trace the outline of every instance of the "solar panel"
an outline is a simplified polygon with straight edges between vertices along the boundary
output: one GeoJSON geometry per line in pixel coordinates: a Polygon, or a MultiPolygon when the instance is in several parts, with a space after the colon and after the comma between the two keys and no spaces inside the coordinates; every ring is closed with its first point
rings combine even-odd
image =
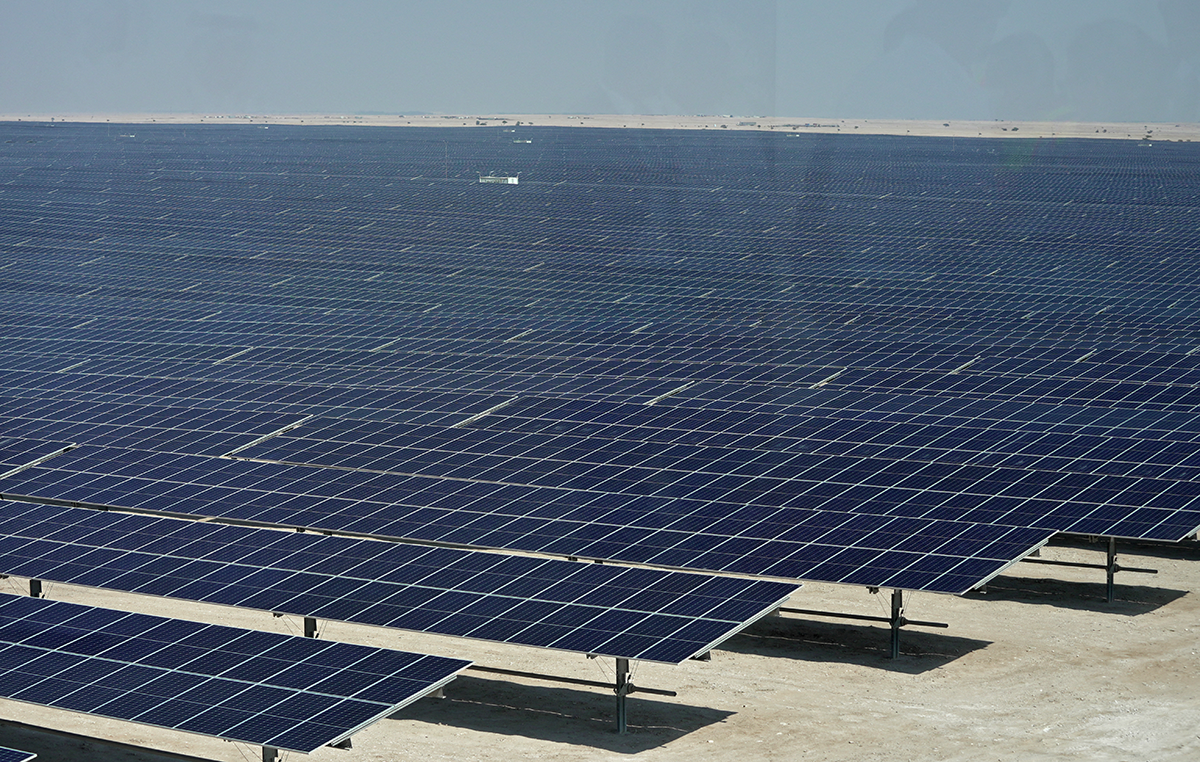
{"type": "Polygon", "coordinates": [[[34,753],[0,747],[0,762],[29,762],[38,756],[34,753]]]}
{"type": "Polygon", "coordinates": [[[43,441],[27,438],[6,436],[0,438],[0,474],[8,472],[52,455],[62,452],[71,445],[65,442],[43,441]]]}
{"type": "Polygon", "coordinates": [[[307,753],[341,740],[449,682],[470,663],[459,660],[129,613],[0,593],[0,694],[9,699],[264,746],[307,753]]]}
{"type": "Polygon", "coordinates": [[[219,455],[255,441],[259,437],[278,431],[303,420],[304,416],[230,410],[184,408],[171,406],[89,401],[85,402],[4,396],[0,400],[6,414],[6,431],[13,436],[115,446],[130,446],[174,452],[219,455]]]}
{"type": "Polygon", "coordinates": [[[780,605],[797,589],[791,584],[524,557],[206,523],[149,516],[6,502],[0,504],[0,573],[292,614],[615,657],[677,664],[708,651],[780,605]]]}
{"type": "MultiPolygon", "coordinates": [[[[1086,454],[1091,450],[1078,443],[1063,443],[1056,473],[949,458],[919,457],[902,466],[898,454],[858,447],[815,447],[805,440],[787,447],[774,438],[768,450],[680,442],[678,434],[664,437],[649,427],[639,427],[629,438],[607,446],[584,425],[573,435],[531,433],[530,426],[512,434],[485,420],[472,425],[489,427],[487,431],[378,423],[352,423],[348,434],[346,421],[320,421],[239,452],[239,457],[538,486],[568,485],[601,491],[655,496],[692,478],[697,489],[682,494],[697,496],[707,490],[714,499],[768,507],[793,506],[798,495],[818,494],[806,504],[821,508],[830,485],[844,484],[843,493],[858,487],[854,504],[842,498],[842,510],[924,518],[936,510],[940,518],[1043,528],[1087,534],[1177,540],[1200,528],[1200,513],[1179,481],[1125,476],[1126,467],[1113,474],[1088,477],[1089,469],[1073,466],[1072,452],[1086,454]],[[1039,499],[986,503],[973,496],[1011,495],[1022,484],[1040,484],[1019,496],[1033,498],[1049,493],[1058,498],[1053,505],[1039,499]],[[903,485],[916,483],[923,494],[917,500],[903,494],[903,485]],[[956,463],[962,468],[930,465],[929,460],[956,463]],[[955,513],[950,496],[956,496],[963,508],[955,513]]],[[[870,422],[855,421],[849,440],[860,444],[871,432],[870,422]]],[[[613,417],[633,416],[646,406],[606,406],[613,417]]],[[[1172,463],[1200,452],[1182,445],[1165,457],[1172,463]]],[[[737,434],[753,430],[753,423],[743,421],[719,432],[737,434]]],[[[498,415],[519,415],[523,404],[507,405],[498,415]]],[[[1092,447],[1114,448],[1116,442],[1093,440],[1092,447]]],[[[1036,440],[1029,449],[1040,454],[1048,443],[1036,440]]],[[[558,420],[543,422],[545,429],[564,428],[558,420]]],[[[912,437],[932,437],[928,428],[912,437]]],[[[962,437],[951,437],[950,445],[960,445],[962,437]]]]}
{"type": "Polygon", "coordinates": [[[81,447],[55,460],[55,469],[30,469],[0,483],[3,494],[74,503],[169,512],[442,543],[606,559],[679,568],[955,593],[973,589],[1044,543],[1054,532],[1009,525],[991,526],[932,518],[779,507],[764,511],[756,506],[683,496],[640,496],[561,487],[539,487],[319,468],[180,455],[81,447]]]}

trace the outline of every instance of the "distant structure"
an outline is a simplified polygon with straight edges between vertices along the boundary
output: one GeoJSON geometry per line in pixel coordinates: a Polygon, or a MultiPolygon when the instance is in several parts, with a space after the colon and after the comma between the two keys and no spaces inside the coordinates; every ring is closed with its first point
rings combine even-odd
{"type": "Polygon", "coordinates": [[[479,183],[512,184],[519,184],[519,176],[512,176],[490,175],[479,175],[479,183]]]}

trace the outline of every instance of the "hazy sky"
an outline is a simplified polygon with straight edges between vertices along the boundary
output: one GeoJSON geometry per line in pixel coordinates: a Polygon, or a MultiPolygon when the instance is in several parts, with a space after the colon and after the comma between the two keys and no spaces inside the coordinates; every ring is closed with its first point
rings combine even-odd
{"type": "Polygon", "coordinates": [[[883,118],[1200,121],[1200,0],[339,0],[0,0],[0,113],[164,111],[214,113],[671,113],[883,118]]]}

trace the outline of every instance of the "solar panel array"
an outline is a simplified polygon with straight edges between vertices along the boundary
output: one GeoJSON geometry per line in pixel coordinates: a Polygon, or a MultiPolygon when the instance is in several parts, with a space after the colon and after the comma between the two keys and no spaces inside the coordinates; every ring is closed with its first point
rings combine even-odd
{"type": "Polygon", "coordinates": [[[0,503],[0,573],[47,580],[306,616],[616,657],[674,664],[701,655],[780,605],[797,587],[785,583],[612,566],[309,534],[36,504],[0,503]]]}
{"type": "Polygon", "coordinates": [[[470,663],[461,660],[249,630],[0,594],[0,697],[303,753],[349,738],[352,733],[443,686],[470,663]]]}
{"type": "Polygon", "coordinates": [[[960,594],[1003,569],[1017,556],[1045,541],[1052,532],[1034,528],[984,525],[916,516],[890,516],[780,507],[763,514],[760,507],[709,498],[622,494],[591,489],[528,486],[520,483],[431,477],[82,446],[41,467],[31,467],[0,484],[4,497],[47,499],[72,504],[168,512],[266,524],[349,532],[421,541],[618,560],[675,567],[867,584],[883,583],[960,594]]]}
{"type": "Polygon", "coordinates": [[[527,128],[528,144],[491,130],[139,126],[133,139],[106,125],[9,125],[0,163],[0,245],[8,262],[0,272],[0,379],[7,436],[79,446],[0,480],[0,494],[28,499],[116,507],[699,570],[958,593],[979,585],[1059,532],[1179,540],[1200,528],[1197,396],[1196,149],[1189,144],[927,138],[527,128]],[[522,173],[520,186],[478,184],[478,172],[522,173]]]}

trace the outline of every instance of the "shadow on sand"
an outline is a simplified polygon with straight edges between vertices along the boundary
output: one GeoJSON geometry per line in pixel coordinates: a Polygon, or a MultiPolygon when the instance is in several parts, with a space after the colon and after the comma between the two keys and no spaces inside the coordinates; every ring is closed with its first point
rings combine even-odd
{"type": "Polygon", "coordinates": [[[209,762],[198,757],[169,753],[122,743],[94,738],[63,731],[47,729],[10,720],[0,720],[0,746],[36,753],[38,762],[77,762],[84,760],[100,762],[209,762]]]}
{"type": "Polygon", "coordinates": [[[445,699],[423,699],[394,715],[394,719],[433,723],[490,733],[519,736],[599,749],[614,753],[635,754],[667,743],[707,726],[723,722],[730,712],[654,699],[634,693],[628,699],[628,734],[619,736],[615,730],[616,696],[602,689],[566,688],[544,685],[533,685],[461,675],[447,687],[445,699]]]}
{"type": "Polygon", "coordinates": [[[1155,577],[1128,572],[1117,574],[1114,589],[1115,601],[1107,603],[1103,571],[1097,571],[1098,581],[1073,581],[1049,578],[1022,577],[1007,573],[989,581],[985,590],[970,593],[965,597],[975,600],[1000,600],[1131,616],[1145,614],[1166,606],[1187,595],[1188,591],[1129,583],[1138,580],[1154,581],[1155,577]]]}
{"type": "Polygon", "coordinates": [[[720,646],[721,650],[777,658],[784,658],[815,662],[832,662],[854,664],[908,674],[918,674],[941,667],[974,651],[987,647],[992,642],[944,634],[946,631],[909,627],[903,628],[900,635],[900,659],[889,659],[890,629],[886,626],[850,624],[787,616],[765,618],[720,646]]]}

